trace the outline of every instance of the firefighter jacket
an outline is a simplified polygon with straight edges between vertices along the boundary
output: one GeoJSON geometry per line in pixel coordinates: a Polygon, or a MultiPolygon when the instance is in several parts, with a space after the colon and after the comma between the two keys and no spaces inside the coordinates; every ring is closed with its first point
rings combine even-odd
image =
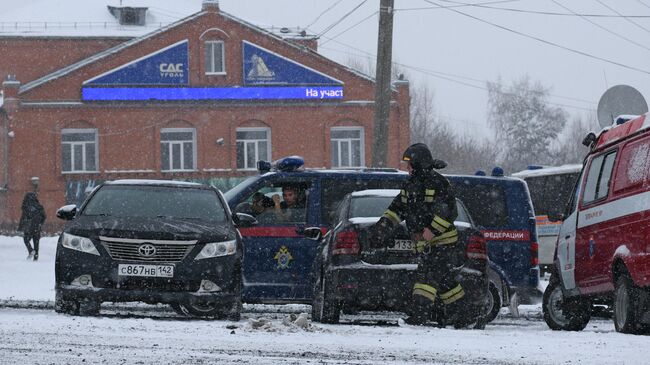
{"type": "Polygon", "coordinates": [[[384,217],[390,219],[395,225],[405,219],[408,228],[416,242],[416,250],[421,253],[427,245],[450,245],[456,243],[458,236],[454,221],[457,215],[455,195],[448,180],[440,174],[432,170],[420,169],[414,171],[399,194],[384,213],[384,217]],[[435,237],[427,242],[421,239],[424,228],[429,228],[435,237]]]}

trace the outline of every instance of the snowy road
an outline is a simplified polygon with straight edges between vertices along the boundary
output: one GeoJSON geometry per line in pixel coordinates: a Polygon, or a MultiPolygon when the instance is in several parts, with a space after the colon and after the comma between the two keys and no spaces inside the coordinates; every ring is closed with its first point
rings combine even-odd
{"type": "Polygon", "coordinates": [[[343,316],[341,325],[324,325],[291,318],[310,311],[310,307],[303,305],[277,306],[245,305],[242,321],[236,322],[196,320],[178,316],[166,306],[104,303],[99,317],[75,317],[54,313],[53,306],[54,237],[44,238],[39,262],[25,262],[26,252],[20,237],[0,237],[0,364],[256,364],[449,364],[641,364],[650,363],[642,349],[647,348],[648,337],[617,334],[611,320],[593,319],[585,331],[575,333],[550,331],[542,319],[540,306],[520,306],[522,318],[511,318],[506,308],[484,331],[443,329],[428,327],[400,327],[395,324],[399,314],[343,316]]]}
{"type": "Polygon", "coordinates": [[[243,319],[239,322],[190,320],[178,317],[164,306],[124,306],[103,305],[101,317],[74,317],[56,314],[52,310],[0,308],[0,364],[185,364],[372,364],[391,363],[414,364],[552,364],[564,363],[579,364],[640,364],[646,361],[645,355],[639,350],[647,346],[647,337],[623,335],[615,332],[611,321],[595,320],[581,333],[553,332],[546,327],[535,307],[525,307],[523,318],[513,319],[503,314],[484,331],[443,329],[424,327],[399,327],[394,325],[396,316],[384,316],[379,319],[383,326],[371,325],[377,320],[377,316],[348,316],[344,318],[352,323],[337,325],[324,325],[307,322],[302,327],[291,321],[292,316],[308,310],[309,306],[247,306],[243,319]]]}

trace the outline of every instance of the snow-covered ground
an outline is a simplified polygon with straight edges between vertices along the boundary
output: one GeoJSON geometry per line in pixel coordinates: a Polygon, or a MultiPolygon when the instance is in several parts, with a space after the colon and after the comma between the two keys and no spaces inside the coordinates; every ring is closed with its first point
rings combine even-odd
{"type": "Polygon", "coordinates": [[[246,305],[242,320],[238,322],[197,320],[180,317],[164,305],[124,304],[103,304],[100,317],[75,317],[57,314],[52,310],[54,275],[55,237],[43,238],[40,261],[25,262],[26,252],[20,237],[0,237],[0,364],[213,364],[378,364],[382,363],[425,364],[461,363],[466,364],[639,364],[648,363],[642,349],[647,347],[648,337],[617,334],[610,320],[594,319],[585,331],[576,333],[550,331],[542,320],[540,306],[520,306],[521,318],[512,318],[505,308],[498,318],[483,331],[444,329],[395,325],[398,314],[368,314],[343,316],[344,325],[324,325],[310,322],[307,314],[311,308],[306,305],[272,306],[246,305]]]}

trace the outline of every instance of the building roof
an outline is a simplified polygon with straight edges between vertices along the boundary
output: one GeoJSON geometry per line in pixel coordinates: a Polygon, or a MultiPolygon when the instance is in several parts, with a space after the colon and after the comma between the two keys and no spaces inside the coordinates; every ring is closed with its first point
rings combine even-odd
{"type": "Polygon", "coordinates": [[[201,7],[202,0],[73,0],[23,0],[19,1],[11,0],[0,0],[0,36],[41,37],[138,37],[175,22],[199,11],[201,7]],[[121,25],[118,20],[110,12],[107,6],[126,7],[147,7],[146,23],[144,26],[128,25],[121,25]]]}

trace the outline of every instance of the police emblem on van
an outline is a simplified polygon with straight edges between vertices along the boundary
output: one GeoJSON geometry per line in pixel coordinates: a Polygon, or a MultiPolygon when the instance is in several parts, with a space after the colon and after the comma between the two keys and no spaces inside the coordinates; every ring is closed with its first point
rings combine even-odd
{"type": "Polygon", "coordinates": [[[275,254],[274,258],[277,262],[277,267],[280,269],[285,269],[289,267],[290,262],[293,258],[286,246],[281,246],[281,247],[277,253],[275,254]]]}

